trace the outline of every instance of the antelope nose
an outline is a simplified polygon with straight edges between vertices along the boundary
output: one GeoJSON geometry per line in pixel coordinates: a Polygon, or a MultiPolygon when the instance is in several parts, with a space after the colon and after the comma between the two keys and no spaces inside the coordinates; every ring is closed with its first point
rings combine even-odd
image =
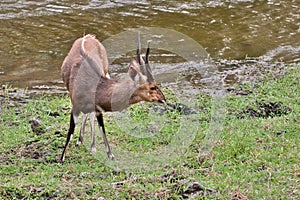
{"type": "Polygon", "coordinates": [[[166,99],[164,98],[158,101],[160,103],[164,103],[165,104],[166,103],[166,99]]]}

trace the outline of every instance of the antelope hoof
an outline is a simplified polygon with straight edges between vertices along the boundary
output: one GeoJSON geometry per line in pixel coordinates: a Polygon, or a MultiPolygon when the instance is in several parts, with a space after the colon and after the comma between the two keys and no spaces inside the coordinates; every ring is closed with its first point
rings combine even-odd
{"type": "Polygon", "coordinates": [[[112,160],[114,160],[114,156],[111,152],[109,155],[108,153],[108,157],[112,160]]]}
{"type": "Polygon", "coordinates": [[[91,151],[92,153],[96,153],[96,147],[91,147],[91,151]]]}
{"type": "Polygon", "coordinates": [[[61,163],[59,164],[63,164],[65,159],[65,158],[64,154],[63,157],[62,155],[59,162],[61,163]]]}
{"type": "Polygon", "coordinates": [[[76,144],[76,146],[80,146],[82,143],[79,139],[76,144]]]}

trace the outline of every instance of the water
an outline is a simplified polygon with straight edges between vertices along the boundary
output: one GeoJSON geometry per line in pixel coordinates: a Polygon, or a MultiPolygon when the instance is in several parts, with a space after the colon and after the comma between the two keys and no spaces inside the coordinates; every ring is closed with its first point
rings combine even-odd
{"type": "MultiPolygon", "coordinates": [[[[160,27],[175,30],[193,39],[203,47],[213,59],[233,59],[242,60],[248,57],[256,57],[265,61],[299,62],[300,58],[300,1],[296,0],[284,1],[275,0],[261,1],[248,0],[200,1],[193,0],[185,1],[167,1],[129,0],[123,1],[119,0],[111,1],[82,0],[75,3],[69,0],[57,1],[50,0],[46,1],[38,0],[25,1],[21,0],[3,0],[0,4],[0,84],[23,88],[48,87],[63,87],[60,75],[60,67],[63,60],[75,39],[87,33],[94,33],[102,41],[131,28],[148,27],[160,27]]],[[[154,61],[161,63],[178,63],[182,62],[179,57],[169,52],[154,51],[154,61]]],[[[122,59],[109,69],[114,72],[123,67],[122,63],[127,62],[122,59]]]]}

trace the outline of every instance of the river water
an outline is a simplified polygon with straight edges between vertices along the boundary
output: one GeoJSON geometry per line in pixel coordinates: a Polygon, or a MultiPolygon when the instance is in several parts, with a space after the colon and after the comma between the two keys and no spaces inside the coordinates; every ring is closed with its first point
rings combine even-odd
{"type": "MultiPolygon", "coordinates": [[[[65,0],[59,1],[49,0],[45,1],[39,0],[2,0],[0,4],[0,84],[23,88],[46,87],[64,87],[61,80],[60,69],[63,60],[75,39],[87,33],[93,33],[102,41],[113,37],[118,34],[130,29],[148,27],[162,28],[176,31],[197,42],[213,60],[242,60],[249,57],[254,57],[266,61],[300,62],[300,1],[296,0],[283,1],[279,0],[213,0],[201,1],[191,0],[185,1],[113,0],[85,0],[77,1],[65,0]]],[[[166,65],[183,62],[178,55],[171,52],[154,51],[155,61],[166,65]]],[[[122,62],[129,62],[121,59],[109,69],[114,72],[123,67],[122,62]]],[[[154,33],[152,40],[161,36],[154,33]]],[[[187,48],[183,44],[182,48],[187,48]]]]}

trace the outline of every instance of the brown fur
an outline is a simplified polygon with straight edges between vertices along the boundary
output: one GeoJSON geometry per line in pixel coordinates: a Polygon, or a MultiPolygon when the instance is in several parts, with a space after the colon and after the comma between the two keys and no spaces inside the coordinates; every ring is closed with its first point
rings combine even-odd
{"type": "MultiPolygon", "coordinates": [[[[97,112],[97,120],[99,125],[102,129],[103,137],[108,156],[113,159],[113,157],[105,133],[102,112],[117,111],[124,109],[133,104],[143,101],[148,101],[153,102],[158,101],[162,102],[165,101],[165,97],[158,87],[152,76],[148,61],[149,47],[148,48],[145,61],[138,53],[138,59],[140,63],[134,60],[131,61],[128,71],[128,76],[119,79],[109,78],[108,71],[108,62],[106,50],[102,44],[92,35],[87,35],[82,38],[77,39],[74,43],[70,51],[63,62],[61,70],[62,78],[68,90],[72,103],[72,111],[70,121],[70,126],[65,146],[61,158],[61,162],[64,162],[65,153],[75,129],[77,118],[80,113],[90,113],[97,112]],[[139,77],[139,85],[137,85],[134,78],[138,75],[139,77]]],[[[79,144],[82,143],[84,128],[86,121],[86,114],[83,121],[82,133],[80,132],[79,144]]],[[[96,151],[94,145],[95,143],[93,130],[92,132],[92,150],[96,151]]]]}

